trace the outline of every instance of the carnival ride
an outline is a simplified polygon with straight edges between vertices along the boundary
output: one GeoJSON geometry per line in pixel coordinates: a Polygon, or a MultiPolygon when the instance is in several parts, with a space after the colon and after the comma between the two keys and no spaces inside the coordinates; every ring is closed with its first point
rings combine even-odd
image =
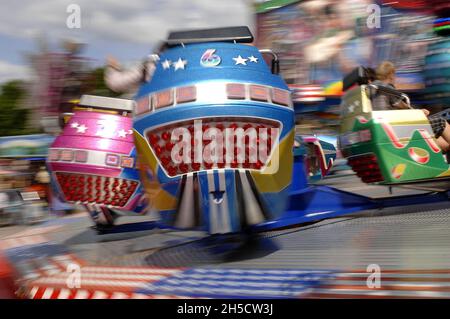
{"type": "MultiPolygon", "coordinates": [[[[212,234],[222,234],[264,230],[317,221],[366,209],[440,201],[447,188],[440,180],[432,180],[433,187],[421,185],[420,189],[435,191],[437,186],[441,192],[416,197],[375,199],[347,192],[329,186],[313,184],[328,174],[336,157],[335,147],[313,136],[294,136],[292,101],[287,87],[277,73],[278,58],[273,52],[242,44],[254,40],[247,27],[172,32],[167,41],[168,49],[158,56],[152,81],[143,84],[137,93],[132,128],[130,115],[132,101],[85,96],[66,126],[62,135],[56,139],[49,156],[49,167],[67,201],[85,205],[98,227],[113,225],[115,216],[128,211],[144,213],[147,200],[151,211],[159,211],[162,225],[179,229],[200,229],[212,234]],[[270,69],[263,58],[267,53],[271,58],[270,69]],[[131,132],[134,132],[135,153],[131,132]]],[[[343,98],[342,126],[339,144],[343,155],[363,182],[402,185],[427,179],[448,175],[448,165],[430,135],[430,127],[424,114],[419,110],[371,112],[367,86],[363,84],[348,90],[343,98]]],[[[352,73],[350,80],[352,85],[365,79],[352,73]]]]}
{"type": "Polygon", "coordinates": [[[372,107],[375,95],[383,95],[401,97],[401,93],[391,89],[369,84],[362,84],[348,90],[342,100],[342,122],[339,142],[343,156],[348,158],[348,163],[362,180],[366,183],[378,183],[384,185],[402,185],[406,187],[424,189],[430,188],[442,192],[447,192],[450,186],[450,173],[449,164],[446,157],[436,143],[430,123],[422,110],[416,109],[373,111],[372,107]]]}
{"type": "Polygon", "coordinates": [[[142,85],[136,97],[137,104],[134,119],[135,141],[139,158],[146,173],[142,177],[151,206],[160,212],[163,220],[179,228],[193,228],[199,226],[212,234],[240,232],[252,225],[276,218],[284,211],[291,181],[293,160],[292,149],[294,134],[294,114],[288,87],[277,74],[277,57],[269,50],[259,50],[252,46],[241,44],[252,42],[253,37],[247,27],[175,32],[171,33],[167,41],[169,48],[160,55],[152,80],[142,85]],[[187,136],[187,141],[170,139],[176,129],[187,136]],[[264,60],[266,54],[272,56],[271,71],[264,60]],[[176,145],[182,142],[188,143],[181,151],[176,145]],[[181,160],[173,159],[175,153],[181,160]]]}
{"type": "Polygon", "coordinates": [[[132,109],[132,101],[112,98],[84,95],[72,114],[64,114],[66,123],[62,133],[55,140],[49,149],[47,164],[50,171],[53,183],[57,189],[57,193],[67,202],[82,205],[87,209],[99,230],[113,225],[116,218],[121,215],[128,214],[140,214],[145,212],[146,200],[142,193],[142,187],[136,167],[136,160],[135,149],[132,134],[132,120],[130,116],[132,109]]]}
{"type": "MultiPolygon", "coordinates": [[[[411,207],[449,201],[447,190],[442,183],[418,194],[374,197],[369,188],[374,184],[401,186],[416,185],[427,174],[419,175],[418,167],[441,174],[438,153],[433,153],[433,141],[424,137],[429,130],[421,111],[409,110],[411,116],[400,118],[396,112],[382,114],[389,125],[401,125],[405,131],[413,132],[406,119],[419,127],[408,141],[398,138],[392,140],[377,120],[379,114],[370,111],[370,101],[361,78],[357,78],[343,99],[343,124],[339,144],[343,155],[350,158],[350,163],[367,185],[351,181],[359,188],[368,188],[365,196],[325,184],[336,155],[335,147],[314,136],[294,136],[293,109],[287,87],[276,74],[278,61],[275,54],[269,69],[257,48],[239,43],[252,40],[247,28],[174,33],[168,38],[169,49],[160,55],[153,80],[143,84],[136,98],[133,124],[130,116],[131,102],[94,97],[84,97],[50,151],[48,164],[55,182],[66,200],[86,206],[97,223],[111,224],[108,213],[139,214],[145,196],[151,209],[160,211],[161,220],[118,225],[119,229],[105,230],[101,236],[91,236],[92,230],[86,228],[86,218],[77,217],[54,221],[37,231],[36,242],[23,246],[20,237],[9,236],[1,246],[22,276],[23,296],[30,298],[73,298],[220,297],[235,298],[254,297],[291,298],[305,296],[367,296],[384,292],[366,290],[366,273],[360,271],[371,261],[387,267],[403,262],[402,257],[421,267],[430,264],[416,257],[420,240],[413,241],[407,236],[423,226],[398,215],[384,217],[383,212],[391,206],[406,212],[411,207]],[[191,132],[208,146],[214,142],[203,135],[214,127],[216,135],[223,129],[280,128],[270,144],[267,136],[255,135],[271,151],[265,161],[251,163],[246,156],[241,162],[197,161],[172,163],[172,150],[184,139],[171,140],[177,127],[190,138],[180,145],[195,147],[191,132]],[[82,288],[67,288],[67,274],[64,267],[73,263],[80,264],[82,288]],[[391,249],[384,255],[375,248],[375,260],[366,247],[372,243],[365,234],[370,234],[377,244],[386,242],[391,249]],[[356,274],[364,278],[362,287],[340,286],[336,281],[356,274]],[[414,166],[415,174],[391,169],[402,162],[414,166]],[[226,236],[245,233],[252,235],[233,238],[249,240],[247,245],[237,245],[226,236]],[[277,157],[279,169],[262,174],[277,157]],[[133,159],[133,166],[123,168],[122,159],[133,159]],[[369,210],[378,217],[354,217],[369,210]],[[366,171],[374,172],[378,162],[378,170],[372,180],[366,171]],[[105,216],[97,216],[92,210],[104,212],[105,216]],[[348,270],[342,274],[336,273],[336,269],[348,270]],[[362,157],[372,152],[377,157],[362,157]],[[133,190],[130,181],[138,183],[133,190]],[[196,129],[196,120],[203,120],[196,129]],[[391,228],[386,231],[386,219],[391,228]]],[[[434,228],[425,228],[426,236],[440,237],[449,220],[438,211],[431,214],[436,221],[434,228]]],[[[386,294],[392,296],[390,289],[398,289],[397,295],[417,296],[416,292],[388,286],[386,294]]],[[[235,153],[251,155],[249,147],[235,153]]],[[[424,214],[419,218],[429,221],[430,215],[424,214]]],[[[432,257],[444,255],[439,251],[432,257]]]]}

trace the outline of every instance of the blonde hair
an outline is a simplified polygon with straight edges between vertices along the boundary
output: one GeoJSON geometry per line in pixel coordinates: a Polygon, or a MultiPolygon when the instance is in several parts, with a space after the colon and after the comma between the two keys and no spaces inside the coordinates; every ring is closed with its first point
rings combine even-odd
{"type": "Polygon", "coordinates": [[[394,75],[396,71],[395,67],[393,63],[389,61],[383,61],[376,69],[376,76],[378,80],[383,81],[387,79],[392,75],[394,75]]]}

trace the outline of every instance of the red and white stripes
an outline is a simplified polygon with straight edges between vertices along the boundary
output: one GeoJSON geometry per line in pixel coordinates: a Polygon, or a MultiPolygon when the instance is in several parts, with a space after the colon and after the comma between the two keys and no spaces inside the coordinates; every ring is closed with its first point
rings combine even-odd
{"type": "Polygon", "coordinates": [[[31,286],[25,293],[25,297],[31,299],[189,299],[188,297],[171,295],[149,295],[131,292],[118,292],[97,290],[83,289],[51,288],[53,287],[39,286],[31,286]]]}
{"type": "Polygon", "coordinates": [[[149,295],[131,292],[109,291],[81,289],[54,288],[42,286],[34,286],[26,291],[26,297],[30,299],[190,299],[184,296],[166,295],[149,295]]]}
{"type": "MultiPolygon", "coordinates": [[[[145,287],[151,283],[170,276],[176,276],[181,273],[183,269],[172,268],[110,267],[85,266],[81,268],[80,288],[69,288],[66,282],[71,273],[62,272],[50,276],[46,276],[27,282],[22,292],[22,297],[33,299],[184,299],[189,297],[178,295],[160,295],[139,293],[135,291],[145,291],[145,287]]],[[[337,273],[331,278],[318,286],[311,288],[307,294],[300,294],[298,298],[450,298],[450,270],[382,270],[379,287],[370,288],[366,281],[370,274],[362,270],[337,273]]],[[[182,279],[178,276],[181,285],[183,285],[182,279]]]]}
{"type": "Polygon", "coordinates": [[[289,85],[289,87],[292,92],[292,98],[294,102],[307,103],[313,103],[320,102],[325,100],[324,92],[322,87],[317,85],[289,85]]]}
{"type": "Polygon", "coordinates": [[[311,298],[450,298],[450,270],[383,270],[381,274],[379,287],[370,288],[367,282],[369,274],[362,270],[356,271],[338,273],[335,278],[316,288],[310,293],[302,297],[311,298]]]}
{"type": "Polygon", "coordinates": [[[61,270],[55,273],[48,273],[48,268],[45,270],[47,274],[37,279],[28,281],[25,285],[24,297],[32,299],[138,299],[159,298],[163,299],[186,298],[169,295],[150,295],[140,294],[133,292],[139,289],[144,288],[150,283],[178,273],[182,269],[172,268],[156,268],[134,267],[80,266],[78,287],[71,288],[68,284],[74,273],[61,270]]]}

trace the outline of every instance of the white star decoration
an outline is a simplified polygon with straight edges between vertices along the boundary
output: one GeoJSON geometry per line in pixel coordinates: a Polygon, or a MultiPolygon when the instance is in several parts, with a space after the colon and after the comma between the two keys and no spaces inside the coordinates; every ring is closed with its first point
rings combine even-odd
{"type": "Polygon", "coordinates": [[[241,64],[242,65],[247,65],[246,62],[248,59],[243,58],[239,55],[237,58],[233,58],[234,62],[235,60],[235,65],[241,64]]]}
{"type": "Polygon", "coordinates": [[[124,138],[126,138],[127,135],[131,135],[132,134],[132,130],[124,131],[126,130],[122,129],[118,132],[118,136],[124,138]]]}
{"type": "Polygon", "coordinates": [[[252,55],[253,56],[248,57],[249,61],[252,62],[257,63],[258,62],[258,58],[257,58],[252,55]]]}
{"type": "Polygon", "coordinates": [[[124,138],[126,138],[127,132],[123,129],[122,129],[118,132],[118,136],[124,138]]]}
{"type": "Polygon", "coordinates": [[[84,134],[86,132],[87,128],[84,124],[80,125],[75,129],[77,129],[77,133],[82,133],[84,134]]]}
{"type": "Polygon", "coordinates": [[[98,129],[96,133],[97,136],[105,137],[109,137],[110,138],[114,136],[116,127],[114,123],[107,120],[99,120],[98,122],[97,120],[98,128],[98,129]]]}
{"type": "Polygon", "coordinates": [[[174,70],[177,71],[179,69],[184,69],[187,63],[187,61],[186,60],[182,60],[180,57],[174,64],[173,62],[174,70]]]}
{"type": "Polygon", "coordinates": [[[71,128],[78,128],[79,124],[77,122],[73,122],[72,124],[71,122],[71,128]]]}
{"type": "Polygon", "coordinates": [[[171,61],[166,59],[166,60],[163,61],[162,64],[163,69],[165,70],[169,68],[170,68],[170,67],[172,63],[171,61]]]}

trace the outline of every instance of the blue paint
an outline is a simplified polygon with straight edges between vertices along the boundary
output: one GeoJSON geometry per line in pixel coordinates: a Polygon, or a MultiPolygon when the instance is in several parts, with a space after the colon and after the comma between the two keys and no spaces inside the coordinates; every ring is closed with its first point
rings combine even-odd
{"type": "Polygon", "coordinates": [[[161,55],[152,79],[149,83],[144,84],[140,89],[136,97],[138,99],[143,96],[153,92],[173,87],[195,84],[217,80],[225,80],[228,82],[246,82],[272,86],[284,89],[289,89],[280,76],[272,74],[259,51],[256,47],[246,45],[229,43],[213,42],[214,43],[189,44],[184,47],[179,46],[166,51],[161,55]],[[221,57],[221,63],[215,67],[204,67],[201,63],[201,58],[207,49],[216,49],[215,54],[221,57]],[[162,64],[165,60],[169,60],[174,63],[180,59],[188,61],[184,69],[175,70],[173,66],[167,69],[162,68],[162,64]],[[258,59],[257,63],[247,61],[245,65],[236,65],[234,58],[240,55],[245,59],[252,55],[258,59]]]}
{"type": "Polygon", "coordinates": [[[195,268],[193,269],[188,269],[174,276],[170,276],[149,284],[145,288],[137,290],[136,293],[151,294],[170,294],[193,297],[218,298],[237,298],[241,299],[252,298],[294,298],[306,293],[311,289],[318,287],[336,276],[333,271],[304,270],[294,269],[239,269],[217,268],[195,268]]]}
{"type": "Polygon", "coordinates": [[[448,195],[444,193],[402,196],[391,198],[372,199],[367,197],[339,190],[326,186],[310,186],[306,188],[292,191],[290,195],[289,206],[282,216],[276,220],[263,223],[254,227],[253,231],[264,231],[318,221],[330,218],[340,217],[365,210],[372,209],[379,209],[391,207],[443,202],[448,200],[448,195]]]}
{"type": "Polygon", "coordinates": [[[198,180],[200,188],[201,206],[201,221],[203,226],[204,224],[204,229],[207,230],[210,228],[210,214],[209,199],[210,195],[209,193],[207,171],[203,171],[198,173],[198,180]]]}
{"type": "Polygon", "coordinates": [[[233,232],[238,232],[241,228],[238,203],[236,199],[236,190],[235,171],[231,170],[225,170],[225,174],[226,192],[228,199],[228,213],[230,220],[231,227],[233,232]]]}
{"type": "Polygon", "coordinates": [[[8,259],[14,264],[28,260],[38,258],[50,257],[60,255],[68,254],[70,252],[66,246],[57,244],[49,243],[42,243],[40,244],[32,245],[28,245],[24,246],[5,250],[5,254],[8,259]]]}
{"type": "Polygon", "coordinates": [[[158,228],[159,223],[152,221],[145,221],[147,222],[130,223],[117,225],[110,229],[106,229],[102,230],[102,235],[107,234],[114,234],[119,233],[134,232],[151,230],[157,228],[158,228]]]}

